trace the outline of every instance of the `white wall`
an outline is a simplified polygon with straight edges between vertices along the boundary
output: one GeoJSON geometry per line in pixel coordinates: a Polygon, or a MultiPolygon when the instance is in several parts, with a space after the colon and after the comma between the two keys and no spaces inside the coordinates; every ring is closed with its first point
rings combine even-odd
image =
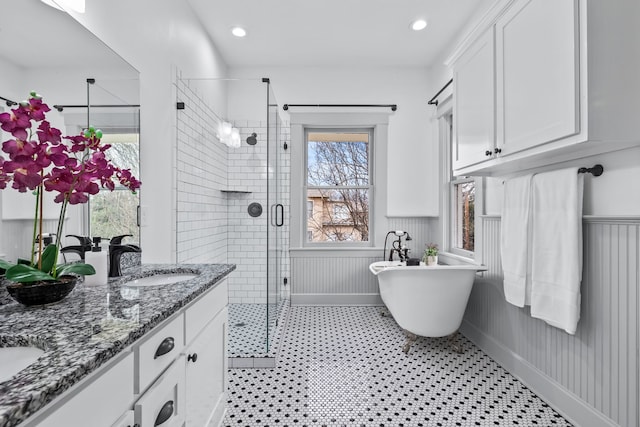
{"type": "MultiPolygon", "coordinates": [[[[387,155],[388,184],[389,192],[387,206],[387,216],[403,217],[438,216],[437,187],[430,184],[437,181],[437,140],[433,139],[432,124],[429,120],[431,108],[426,104],[431,95],[429,74],[425,68],[302,68],[232,68],[229,75],[238,78],[270,78],[279,105],[288,104],[397,104],[399,109],[389,117],[389,147],[387,155]]],[[[248,104],[241,94],[234,98],[230,92],[229,103],[229,112],[245,108],[248,104]]],[[[257,109],[244,112],[258,121],[257,115],[265,113],[257,109]]],[[[315,111],[336,112],[335,108],[315,111]]],[[[380,111],[380,109],[368,109],[365,111],[380,111]]],[[[304,111],[296,108],[295,112],[304,111]]]]}
{"type": "Polygon", "coordinates": [[[84,15],[71,12],[72,16],[131,64],[140,72],[141,140],[141,194],[142,216],[141,239],[143,262],[172,262],[176,261],[175,169],[176,113],[175,68],[180,69],[185,77],[196,78],[208,78],[225,77],[227,70],[226,63],[192,11],[186,0],[142,0],[133,2],[126,0],[114,0],[107,2],[88,2],[84,15]]]}
{"type": "MultiPolygon", "coordinates": [[[[602,164],[605,171],[600,177],[594,177],[588,174],[585,177],[583,215],[606,216],[636,216],[640,215],[640,154],[640,148],[628,149],[568,162],[553,167],[536,169],[537,172],[565,167],[590,167],[596,164],[602,164]]],[[[500,215],[502,208],[502,178],[492,178],[487,181],[486,190],[485,213],[489,215],[500,215]]]]}

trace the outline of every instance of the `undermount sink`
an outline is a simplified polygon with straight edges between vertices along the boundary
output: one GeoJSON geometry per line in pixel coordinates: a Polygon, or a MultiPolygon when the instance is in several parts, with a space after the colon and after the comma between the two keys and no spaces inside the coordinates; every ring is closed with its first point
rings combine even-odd
{"type": "Polygon", "coordinates": [[[125,283],[121,286],[134,287],[138,287],[159,286],[172,284],[192,279],[198,276],[198,274],[192,273],[169,273],[167,274],[161,274],[145,277],[138,279],[133,280],[125,283]]]}
{"type": "Polygon", "coordinates": [[[0,347],[0,383],[4,382],[12,377],[22,370],[26,368],[37,360],[45,352],[42,349],[30,346],[15,346],[13,347],[0,347]]]}

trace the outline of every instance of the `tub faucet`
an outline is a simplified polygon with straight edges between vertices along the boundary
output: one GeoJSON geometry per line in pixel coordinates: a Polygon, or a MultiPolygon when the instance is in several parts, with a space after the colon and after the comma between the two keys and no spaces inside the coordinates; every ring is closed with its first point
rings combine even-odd
{"type": "MultiPolygon", "coordinates": [[[[407,231],[391,231],[387,233],[387,237],[392,233],[396,235],[398,239],[392,243],[390,251],[388,260],[393,262],[393,256],[394,252],[397,253],[399,258],[401,262],[406,262],[409,258],[408,254],[410,250],[409,248],[402,244],[402,237],[406,236],[405,241],[411,241],[412,239],[407,231]]],[[[385,239],[385,247],[386,245],[386,237],[385,239]]]]}

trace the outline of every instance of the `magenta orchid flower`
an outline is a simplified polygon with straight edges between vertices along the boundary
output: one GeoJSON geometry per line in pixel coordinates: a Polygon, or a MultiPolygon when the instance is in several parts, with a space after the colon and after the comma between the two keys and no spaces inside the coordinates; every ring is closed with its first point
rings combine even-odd
{"type": "MultiPolygon", "coordinates": [[[[61,235],[67,206],[85,203],[102,188],[114,191],[116,182],[134,192],[142,185],[127,169],[123,170],[113,165],[105,155],[110,145],[101,143],[102,132],[90,127],[80,135],[62,137],[61,131],[52,127],[46,119],[46,114],[51,108],[33,91],[28,101],[24,101],[9,112],[0,114],[0,128],[11,134],[13,138],[2,142],[2,151],[7,156],[0,155],[0,189],[4,189],[9,185],[21,192],[35,189],[37,196],[36,206],[42,202],[43,191],[56,192],[54,201],[61,204],[60,218],[58,222],[57,236],[61,235]]],[[[52,270],[47,272],[53,280],[56,276],[57,256],[61,242],[58,238],[52,270]]],[[[42,218],[39,218],[37,208],[35,222],[39,224],[39,235],[42,235],[42,218]]],[[[42,269],[42,247],[38,252],[38,269],[42,269]]],[[[32,255],[30,267],[36,267],[32,255]]],[[[32,242],[36,242],[36,226],[32,242]]]]}

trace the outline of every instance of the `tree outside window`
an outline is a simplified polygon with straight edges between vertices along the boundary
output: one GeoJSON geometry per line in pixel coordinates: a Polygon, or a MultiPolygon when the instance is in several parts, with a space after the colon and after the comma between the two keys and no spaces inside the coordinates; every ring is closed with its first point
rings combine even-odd
{"type": "Polygon", "coordinates": [[[475,243],[475,237],[474,233],[475,227],[474,221],[475,207],[475,181],[471,180],[472,181],[454,182],[453,185],[455,202],[454,219],[454,239],[455,247],[461,249],[474,253],[475,243]]]}
{"type": "Polygon", "coordinates": [[[307,230],[311,231],[308,242],[365,242],[369,240],[370,196],[371,185],[370,180],[370,153],[371,131],[313,131],[307,131],[307,166],[306,189],[308,206],[313,206],[312,211],[307,211],[307,230]]]}
{"type": "MultiPolygon", "coordinates": [[[[90,235],[110,238],[119,235],[132,234],[131,242],[139,242],[139,230],[137,216],[137,208],[139,204],[139,195],[131,193],[121,186],[116,186],[115,191],[101,191],[90,198],[90,235]]],[[[110,159],[118,167],[131,169],[134,176],[139,176],[139,153],[138,134],[110,134],[105,131],[102,141],[111,145],[109,152],[110,159]]]]}

